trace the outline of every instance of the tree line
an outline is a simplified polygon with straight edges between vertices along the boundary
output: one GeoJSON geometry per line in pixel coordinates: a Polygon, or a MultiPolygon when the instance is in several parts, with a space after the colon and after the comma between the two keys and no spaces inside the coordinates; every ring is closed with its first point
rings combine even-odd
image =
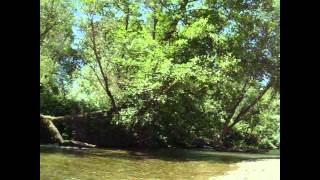
{"type": "Polygon", "coordinates": [[[40,110],[42,114],[60,116],[100,110],[108,111],[113,123],[124,126],[138,137],[143,133],[141,129],[151,126],[155,129],[152,135],[166,144],[174,146],[192,144],[199,140],[221,147],[264,147],[268,148],[278,146],[280,142],[279,132],[280,90],[280,28],[279,1],[271,0],[244,1],[206,0],[83,0],[79,1],[63,0],[41,0],[40,56],[40,110]]]}

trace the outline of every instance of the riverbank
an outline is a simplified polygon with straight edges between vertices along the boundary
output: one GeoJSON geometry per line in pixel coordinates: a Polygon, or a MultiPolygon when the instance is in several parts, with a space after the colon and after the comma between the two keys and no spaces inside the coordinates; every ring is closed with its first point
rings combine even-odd
{"type": "Polygon", "coordinates": [[[236,180],[234,179],[241,180],[258,180],[256,179],[263,180],[280,180],[280,159],[263,159],[265,160],[245,161],[237,163],[238,168],[236,170],[228,172],[224,175],[210,178],[210,180],[236,180]]]}

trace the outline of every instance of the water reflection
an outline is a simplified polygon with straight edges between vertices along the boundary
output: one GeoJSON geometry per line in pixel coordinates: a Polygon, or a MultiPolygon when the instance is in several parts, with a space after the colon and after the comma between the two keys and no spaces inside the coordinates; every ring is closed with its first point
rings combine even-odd
{"type": "MultiPolygon", "coordinates": [[[[266,158],[262,155],[258,155],[226,153],[177,149],[168,149],[148,150],[134,149],[128,150],[106,149],[65,149],[50,147],[40,147],[40,171],[41,179],[45,180],[56,179],[118,179],[203,179],[207,179],[210,177],[220,175],[228,171],[236,168],[234,163],[243,160],[259,158],[266,158]]],[[[270,156],[268,158],[274,158],[270,156]]]]}

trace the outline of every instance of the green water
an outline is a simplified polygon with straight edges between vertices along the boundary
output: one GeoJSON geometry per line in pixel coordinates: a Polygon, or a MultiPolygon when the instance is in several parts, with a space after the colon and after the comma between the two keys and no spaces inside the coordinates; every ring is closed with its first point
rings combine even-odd
{"type": "Polygon", "coordinates": [[[233,153],[226,153],[206,151],[162,149],[154,150],[126,150],[104,149],[63,149],[55,147],[48,147],[40,146],[40,180],[96,180],[119,179],[128,179],[132,180],[139,179],[163,179],[167,180],[174,179],[195,179],[200,180],[215,176],[221,175],[226,172],[238,168],[234,163],[244,160],[250,160],[262,158],[277,158],[277,156],[271,155],[255,154],[233,153]]]}

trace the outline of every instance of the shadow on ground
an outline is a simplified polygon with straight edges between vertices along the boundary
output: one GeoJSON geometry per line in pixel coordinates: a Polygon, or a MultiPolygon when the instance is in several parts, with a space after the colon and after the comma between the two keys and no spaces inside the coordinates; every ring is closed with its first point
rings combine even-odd
{"type": "Polygon", "coordinates": [[[226,152],[219,152],[207,150],[199,150],[177,149],[68,149],[59,147],[49,146],[40,146],[40,153],[53,154],[63,154],[68,156],[87,157],[95,157],[116,159],[139,160],[154,159],[158,159],[166,161],[178,162],[189,161],[208,161],[228,163],[234,163],[239,161],[248,160],[271,159],[279,159],[281,155],[257,154],[240,153],[226,152]]]}

